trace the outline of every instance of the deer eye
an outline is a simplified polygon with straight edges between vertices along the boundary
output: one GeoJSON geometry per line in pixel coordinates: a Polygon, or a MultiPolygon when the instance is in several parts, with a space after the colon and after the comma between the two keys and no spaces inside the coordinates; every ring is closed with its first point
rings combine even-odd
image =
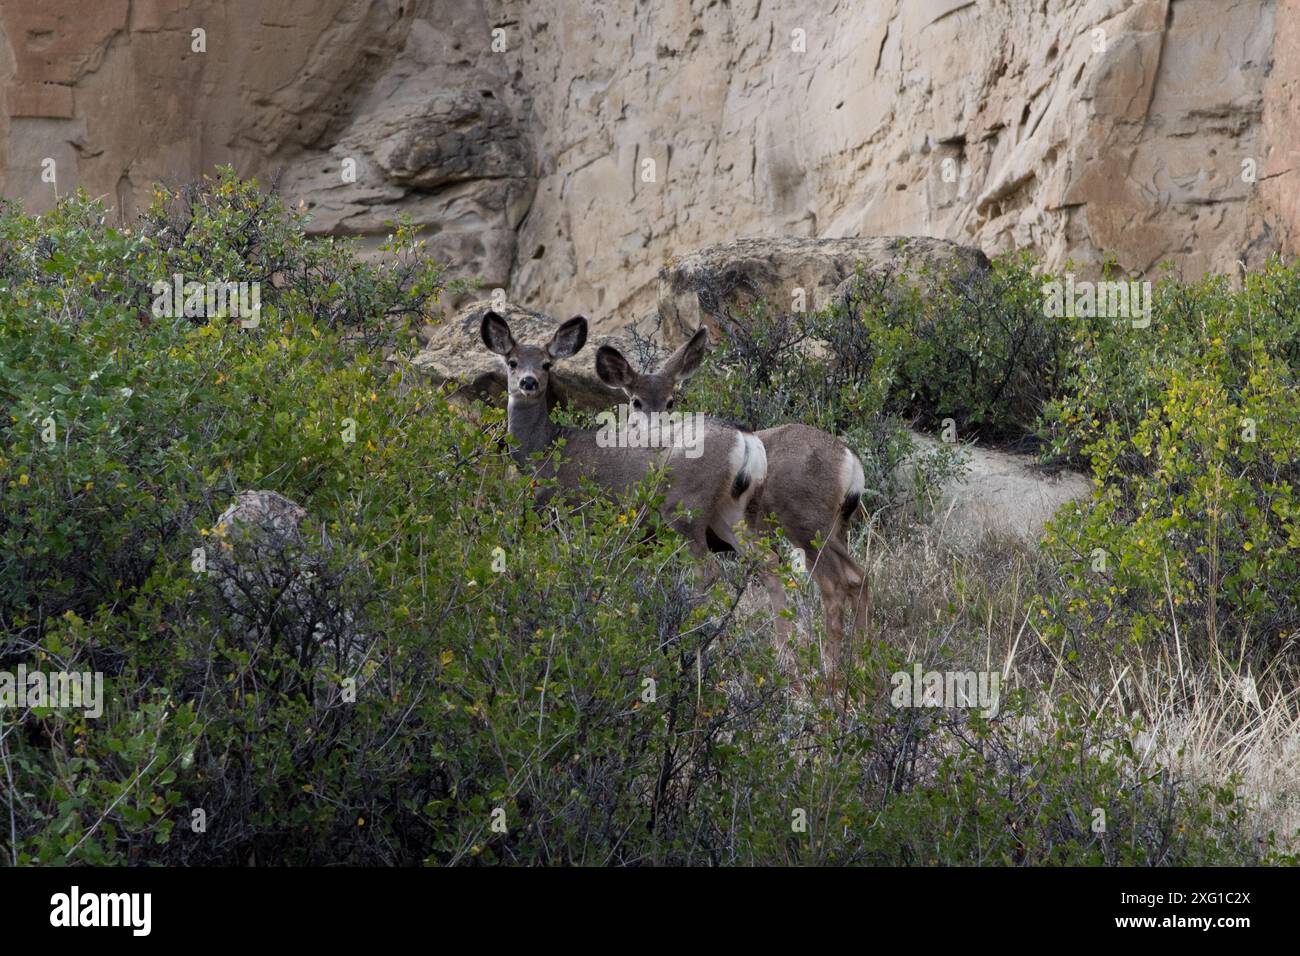
{"type": "Polygon", "coordinates": [[[542,362],[542,369],[545,371],[549,371],[551,367],[551,362],[542,362]]]}
{"type": "Polygon", "coordinates": [[[642,408],[642,403],[640,399],[633,399],[632,403],[634,408],[638,410],[642,408]]]}
{"type": "Polygon", "coordinates": [[[508,363],[508,367],[511,369],[516,369],[518,365],[517,361],[512,359],[508,363]]]}
{"type": "Polygon", "coordinates": [[[671,410],[674,406],[674,399],[669,399],[666,404],[667,409],[671,410]]]}

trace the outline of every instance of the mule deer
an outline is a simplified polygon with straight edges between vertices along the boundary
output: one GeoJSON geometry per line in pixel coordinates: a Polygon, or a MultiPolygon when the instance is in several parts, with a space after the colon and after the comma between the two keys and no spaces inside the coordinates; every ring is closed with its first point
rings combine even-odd
{"type": "MultiPolygon", "coordinates": [[[[563,323],[544,346],[517,344],[505,319],[490,309],[481,320],[480,333],[485,346],[503,358],[508,380],[508,427],[517,444],[511,453],[522,470],[530,469],[530,456],[540,452],[559,452],[545,455],[538,468],[538,478],[554,478],[561,489],[574,489],[585,476],[613,494],[629,489],[661,465],[666,468],[667,481],[663,513],[669,524],[686,538],[692,555],[702,563],[706,583],[715,577],[709,546],[710,535],[739,550],[734,528],[743,520],[747,507],[766,477],[766,455],[762,442],[752,434],[702,416],[693,447],[686,447],[679,432],[663,447],[641,447],[632,443],[614,445],[602,440],[601,430],[560,426],[551,419],[547,406],[552,363],[580,352],[587,338],[587,320],[580,316],[563,323]],[[555,449],[562,438],[565,447],[555,449]]],[[[549,500],[553,490],[542,486],[539,501],[549,500]]]]}
{"type": "MultiPolygon", "coordinates": [[[[823,600],[832,674],[838,671],[843,655],[845,610],[851,611],[851,634],[856,635],[865,627],[869,610],[869,589],[866,575],[847,547],[850,526],[859,509],[866,483],[860,459],[836,437],[804,424],[787,424],[755,432],[767,451],[767,479],[750,503],[746,519],[759,531],[769,530],[768,515],[774,514],[787,538],[802,550],[823,600]]],[[[603,382],[626,393],[633,407],[646,415],[673,409],[675,388],[699,368],[708,345],[707,331],[701,328],[655,372],[638,373],[616,348],[606,345],[597,350],[596,369],[603,382]]],[[[771,568],[763,575],[782,643],[789,639],[790,627],[781,614],[785,606],[784,587],[771,568]]]]}

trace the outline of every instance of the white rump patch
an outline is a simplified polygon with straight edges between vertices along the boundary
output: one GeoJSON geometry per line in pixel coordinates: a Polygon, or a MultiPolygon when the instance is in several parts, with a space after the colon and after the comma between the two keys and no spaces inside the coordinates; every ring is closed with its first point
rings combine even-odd
{"type": "Polygon", "coordinates": [[[747,449],[748,460],[746,468],[750,481],[750,492],[757,485],[765,481],[767,476],[767,459],[765,447],[760,439],[752,433],[738,433],[741,439],[742,459],[747,449]]]}
{"type": "Polygon", "coordinates": [[[840,474],[840,487],[844,489],[840,500],[842,502],[853,496],[860,496],[865,489],[865,478],[863,468],[859,459],[849,448],[844,447],[840,474]]]}

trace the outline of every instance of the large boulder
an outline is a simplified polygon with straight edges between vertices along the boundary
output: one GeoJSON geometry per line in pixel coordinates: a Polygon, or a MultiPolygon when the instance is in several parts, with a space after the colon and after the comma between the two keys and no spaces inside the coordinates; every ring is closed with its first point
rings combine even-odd
{"type": "Polygon", "coordinates": [[[715,329],[731,314],[762,299],[788,310],[797,289],[804,289],[807,310],[815,310],[827,305],[860,265],[867,269],[890,268],[901,275],[918,276],[925,270],[953,270],[966,274],[988,269],[989,261],[980,250],[940,239],[885,237],[811,239],[794,237],[744,238],[708,247],[670,261],[659,273],[658,309],[664,336],[671,344],[684,340],[702,325],[715,329]]]}
{"type": "MultiPolygon", "coordinates": [[[[426,346],[412,361],[434,386],[452,383],[456,398],[500,399],[505,389],[505,375],[500,357],[486,349],[480,337],[480,324],[486,311],[492,308],[506,319],[516,340],[522,343],[541,344],[549,339],[560,322],[540,312],[510,303],[496,304],[489,300],[480,300],[467,305],[452,318],[429,331],[426,346]]],[[[606,408],[623,400],[622,393],[609,388],[596,375],[594,365],[596,349],[610,343],[631,356],[631,343],[622,337],[591,333],[582,351],[574,357],[556,364],[552,377],[553,401],[578,407],[598,409],[606,408]]]]}
{"type": "MultiPolygon", "coordinates": [[[[966,444],[956,449],[963,466],[962,473],[943,482],[928,520],[939,532],[939,537],[957,551],[976,547],[988,536],[1036,541],[1046,523],[1062,505],[1087,498],[1093,486],[1086,475],[1066,470],[1050,473],[1039,467],[1034,457],[966,444]]],[[[912,437],[917,446],[914,455],[899,466],[905,487],[909,471],[914,470],[921,457],[932,455],[940,448],[940,442],[927,435],[914,431],[912,437]]]]}
{"type": "Polygon", "coordinates": [[[322,701],[337,698],[337,683],[323,679],[334,672],[364,683],[370,640],[357,627],[355,616],[340,593],[341,576],[328,566],[335,547],[322,528],[310,535],[304,530],[308,512],[293,501],[273,491],[249,490],[239,492],[214,525],[210,536],[215,546],[208,548],[207,570],[219,596],[219,610],[233,635],[254,647],[274,640],[301,660],[315,660],[322,680],[322,701]]]}

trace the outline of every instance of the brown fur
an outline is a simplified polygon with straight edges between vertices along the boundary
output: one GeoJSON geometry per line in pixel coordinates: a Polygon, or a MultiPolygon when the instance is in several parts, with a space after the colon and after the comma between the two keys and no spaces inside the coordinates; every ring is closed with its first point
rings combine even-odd
{"type": "Polygon", "coordinates": [[[865,572],[854,559],[847,543],[852,521],[859,511],[857,495],[847,502],[841,483],[842,462],[847,447],[833,436],[804,424],[788,424],[757,432],[768,454],[768,479],[759,496],[751,504],[751,515],[774,514],[786,537],[805,554],[807,566],[822,595],[833,669],[842,663],[844,641],[843,618],[845,610],[851,611],[851,634],[856,636],[865,628],[869,611],[869,589],[865,572]]]}
{"type": "MultiPolygon", "coordinates": [[[[849,450],[837,438],[804,424],[789,424],[757,432],[767,454],[768,468],[766,483],[751,500],[746,520],[761,533],[771,530],[769,515],[773,516],[789,540],[804,552],[808,567],[823,599],[832,675],[837,675],[843,662],[845,639],[843,620],[846,609],[850,614],[851,634],[855,637],[865,630],[870,613],[867,575],[848,550],[848,533],[859,508],[859,496],[845,493],[843,482],[844,455],[849,450]]],[[[607,384],[624,390],[635,409],[648,413],[673,410],[675,387],[698,369],[707,348],[707,332],[702,328],[655,372],[637,372],[614,347],[602,346],[597,355],[597,372],[607,384]]],[[[786,605],[784,585],[770,566],[764,580],[783,647],[791,635],[790,623],[780,614],[786,605]]]]}

